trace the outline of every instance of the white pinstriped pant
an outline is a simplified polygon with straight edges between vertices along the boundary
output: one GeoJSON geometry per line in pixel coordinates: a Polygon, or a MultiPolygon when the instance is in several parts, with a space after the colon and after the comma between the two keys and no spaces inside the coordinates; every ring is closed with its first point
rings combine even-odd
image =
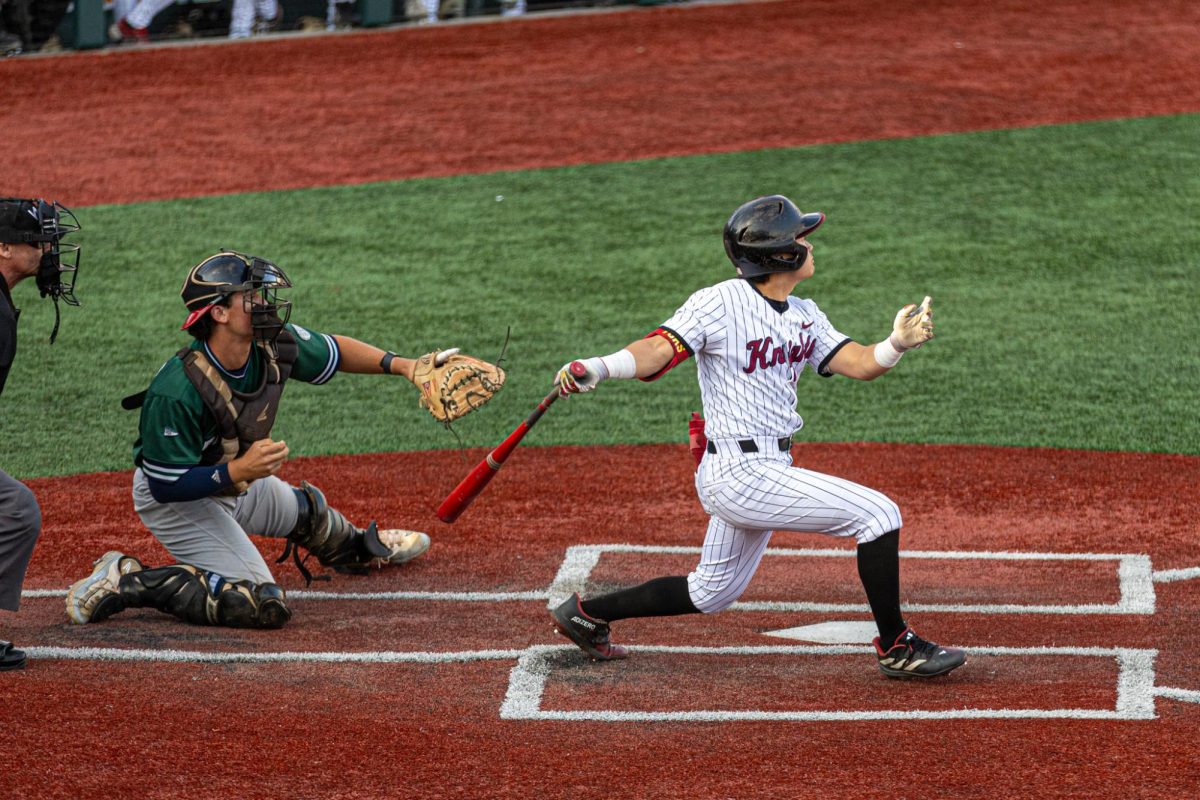
{"type": "Polygon", "coordinates": [[[731,605],[746,589],[775,530],[817,533],[840,537],[854,537],[860,545],[871,541],[903,525],[898,505],[881,493],[848,480],[793,466],[790,453],[779,451],[775,438],[756,439],[759,453],[744,454],[733,440],[714,440],[718,453],[706,453],[696,475],[696,489],[702,505],[711,516],[698,567],[688,575],[689,596],[696,608],[705,613],[714,613],[731,605]]]}

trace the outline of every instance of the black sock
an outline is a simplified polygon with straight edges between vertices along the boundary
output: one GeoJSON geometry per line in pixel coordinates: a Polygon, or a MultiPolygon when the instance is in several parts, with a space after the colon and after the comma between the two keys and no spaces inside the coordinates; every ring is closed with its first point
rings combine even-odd
{"type": "Polygon", "coordinates": [[[899,592],[899,530],[893,530],[869,543],[859,545],[857,549],[857,561],[858,571],[880,634],[880,644],[886,651],[906,628],[900,607],[899,592]]]}
{"type": "Polygon", "coordinates": [[[582,602],[581,607],[584,613],[594,618],[608,622],[629,618],[667,616],[700,613],[690,599],[686,575],[657,578],[632,588],[622,590],[582,602]]]}

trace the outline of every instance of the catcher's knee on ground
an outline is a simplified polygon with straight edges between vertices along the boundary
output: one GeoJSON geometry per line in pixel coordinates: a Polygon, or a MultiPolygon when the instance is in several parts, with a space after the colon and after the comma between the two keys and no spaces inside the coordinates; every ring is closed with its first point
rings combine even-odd
{"type": "Polygon", "coordinates": [[[194,624],[249,628],[280,628],[292,617],[282,588],[273,583],[252,583],[248,581],[228,581],[220,576],[189,565],[175,565],[142,570],[124,575],[120,579],[118,591],[122,607],[152,607],[194,624]]]}

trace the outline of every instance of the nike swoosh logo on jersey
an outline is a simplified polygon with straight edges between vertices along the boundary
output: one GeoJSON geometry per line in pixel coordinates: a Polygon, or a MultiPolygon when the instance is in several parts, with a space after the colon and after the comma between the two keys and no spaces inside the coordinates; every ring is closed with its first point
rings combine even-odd
{"type": "Polygon", "coordinates": [[[269,404],[267,405],[256,419],[257,422],[262,422],[267,420],[268,416],[269,404]]]}
{"type": "Polygon", "coordinates": [[[802,329],[807,329],[811,327],[814,323],[814,321],[810,321],[801,325],[802,329]]]}

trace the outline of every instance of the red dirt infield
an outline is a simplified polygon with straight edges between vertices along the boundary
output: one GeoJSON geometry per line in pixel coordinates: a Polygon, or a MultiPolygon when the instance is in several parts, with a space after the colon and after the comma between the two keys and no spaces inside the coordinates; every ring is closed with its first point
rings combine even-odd
{"type": "MultiPolygon", "coordinates": [[[[947,678],[919,684],[884,680],[863,645],[817,645],[766,634],[813,623],[868,620],[847,543],[779,533],[742,606],[716,615],[618,622],[615,637],[634,649],[628,661],[592,665],[551,632],[546,597],[578,580],[590,592],[691,568],[705,526],[684,447],[524,448],[455,526],[435,522],[433,508],[483,452],[387,454],[296,460],[282,477],[316,482],[351,519],[430,531],[434,548],[411,565],[304,587],[290,565],[276,568],[296,617],[274,633],[191,627],[150,611],[131,611],[98,626],[66,625],[61,592],[107,549],[122,549],[157,565],[167,557],[131,511],[128,472],[30,481],[45,516],[20,615],[0,614],[0,632],[32,652],[28,669],[0,675],[0,797],[537,798],[1026,797],[1177,797],[1200,784],[1200,632],[1199,458],[1182,456],[945,446],[799,445],[797,462],[887,491],[904,510],[904,598],[912,623],[936,641],[969,648],[970,662],[947,678]]],[[[782,2],[672,7],[196,47],[139,49],[0,61],[0,94],[11,102],[4,140],[15,161],[4,192],[88,205],[1200,111],[1200,4],[1109,0],[889,3],[878,0],[786,0],[782,2]]]]}
{"type": "MultiPolygon", "coordinates": [[[[355,519],[430,531],[435,547],[418,561],[363,577],[338,576],[310,590],[356,594],[357,600],[307,596],[293,567],[279,566],[275,574],[293,596],[293,622],[275,633],[190,627],[151,611],[133,610],[97,626],[68,626],[59,595],[30,597],[5,630],[26,647],[49,648],[24,671],[0,678],[7,739],[0,760],[12,796],[175,796],[183,785],[253,797],[602,796],[616,783],[638,797],[779,797],[814,786],[840,797],[894,794],[918,783],[961,797],[1005,792],[1020,796],[1164,796],[1200,781],[1194,738],[1200,704],[1152,696],[1149,715],[1132,710],[1119,651],[1150,659],[1152,689],[1200,690],[1194,659],[1200,578],[1176,579],[1200,561],[1191,512],[1200,502],[1200,459],[1182,456],[949,446],[814,444],[796,447],[796,463],[878,487],[904,509],[904,590],[910,621],[939,641],[969,648],[969,664],[945,679],[917,684],[885,680],[863,646],[826,647],[764,633],[829,620],[868,620],[847,544],[816,536],[780,533],[744,601],[768,605],[713,615],[618,622],[615,637],[635,649],[627,662],[592,664],[551,632],[546,596],[574,545],[601,548],[584,586],[591,591],[691,569],[691,552],[621,549],[698,547],[706,520],[691,489],[690,457],[683,446],[524,449],[454,526],[435,522],[432,510],[464,470],[460,453],[432,452],[296,460],[282,477],[326,485],[331,502],[355,519]],[[1095,613],[1088,608],[1115,605],[1142,555],[1153,607],[1130,613],[1095,613]],[[536,708],[520,702],[518,658],[539,648],[546,667],[536,708]],[[956,552],[1097,555],[1097,560],[1037,559],[1020,569],[1003,560],[944,558],[956,552]],[[778,602],[829,602],[852,610],[780,610],[778,602]],[[997,719],[997,711],[1075,714],[1053,719],[997,719]],[[1058,612],[984,611],[987,606],[1060,606],[1058,612]],[[891,713],[883,719],[823,719],[819,714],[891,713]],[[904,715],[964,712],[967,718],[919,720],[904,715]],[[675,722],[664,714],[731,713],[675,722]],[[918,486],[905,480],[911,463],[923,465],[918,486]],[[361,596],[388,592],[429,593],[421,596],[361,596]]],[[[25,587],[36,592],[65,589],[104,549],[119,548],[157,564],[166,558],[129,507],[128,472],[30,481],[43,503],[45,526],[25,587]]],[[[257,539],[268,556],[279,552],[278,541],[257,539]]]]}
{"type": "Polygon", "coordinates": [[[1200,111],[1200,82],[1193,78],[1200,56],[1200,5],[1189,0],[1086,0],[894,3],[883,0],[788,0],[779,2],[635,9],[614,13],[521,19],[517,24],[445,25],[313,38],[288,37],[245,45],[113,50],[54,58],[0,61],[0,94],[20,110],[46,106],[44,114],[5,124],[5,146],[22,159],[7,181],[6,192],[57,197],[70,206],[257,191],[931,134],[1200,111]]]}

